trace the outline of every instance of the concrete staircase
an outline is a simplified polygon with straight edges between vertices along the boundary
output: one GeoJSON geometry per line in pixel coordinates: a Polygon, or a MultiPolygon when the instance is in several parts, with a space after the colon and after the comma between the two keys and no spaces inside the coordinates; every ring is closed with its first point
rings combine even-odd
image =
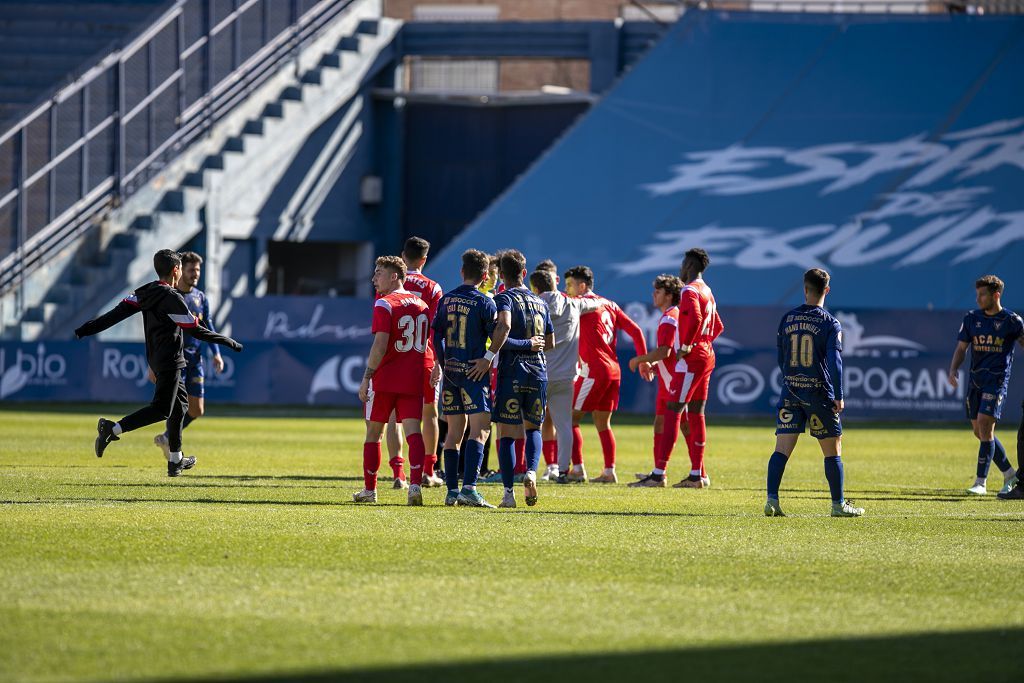
{"type": "MultiPolygon", "coordinates": [[[[28,340],[69,337],[76,325],[115,304],[129,289],[153,279],[152,254],[162,248],[180,248],[204,228],[204,212],[223,216],[231,236],[244,236],[256,223],[254,211],[239,211],[239,207],[259,208],[276,185],[278,175],[307,138],[334,113],[360,99],[360,93],[391,61],[387,51],[402,22],[379,17],[379,1],[359,4],[299,57],[298,68],[273,78],[214,129],[208,138],[201,140],[115,212],[67,258],[61,274],[31,308],[27,309],[14,335],[9,329],[5,336],[28,340]]],[[[106,338],[141,338],[141,320],[125,326],[106,338]]],[[[223,307],[231,293],[220,292],[223,307]]]]}

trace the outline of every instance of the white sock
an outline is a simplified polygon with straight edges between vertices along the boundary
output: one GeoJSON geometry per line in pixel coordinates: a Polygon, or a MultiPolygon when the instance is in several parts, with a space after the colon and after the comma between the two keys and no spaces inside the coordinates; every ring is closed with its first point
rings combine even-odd
{"type": "Polygon", "coordinates": [[[976,478],[974,486],[986,486],[987,484],[987,479],[985,478],[976,478]]]}
{"type": "Polygon", "coordinates": [[[575,473],[581,473],[585,470],[584,469],[583,465],[579,464],[581,465],[573,465],[571,470],[575,473]]]}
{"type": "Polygon", "coordinates": [[[691,476],[701,476],[701,474],[700,470],[691,470],[690,475],[691,476]]]}
{"type": "Polygon", "coordinates": [[[119,423],[115,423],[112,429],[113,434],[116,436],[120,436],[122,433],[122,428],[120,424],[119,423]]]}
{"type": "Polygon", "coordinates": [[[507,494],[511,494],[514,493],[514,489],[512,488],[507,488],[506,486],[505,491],[507,494]]]}
{"type": "Polygon", "coordinates": [[[178,452],[169,452],[169,462],[175,464],[179,463],[182,459],[182,454],[179,450],[178,452]]]}
{"type": "Polygon", "coordinates": [[[475,491],[476,489],[476,485],[464,485],[466,486],[462,487],[468,491],[475,491]]]}
{"type": "Polygon", "coordinates": [[[1018,475],[1012,466],[1008,470],[1003,473],[1004,481],[1008,481],[1012,479],[1018,475]]]}
{"type": "Polygon", "coordinates": [[[605,468],[603,472],[605,474],[613,474],[615,473],[615,469],[616,468],[613,467],[609,468],[605,468]]]}
{"type": "Polygon", "coordinates": [[[665,473],[665,469],[653,468],[652,473],[652,474],[659,475],[664,475],[665,473]]]}

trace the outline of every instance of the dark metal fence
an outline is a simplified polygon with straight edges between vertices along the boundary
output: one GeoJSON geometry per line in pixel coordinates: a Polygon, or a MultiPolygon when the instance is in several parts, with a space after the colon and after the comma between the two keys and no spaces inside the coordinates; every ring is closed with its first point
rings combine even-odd
{"type": "Polygon", "coordinates": [[[77,77],[0,135],[0,294],[18,285],[29,272],[84,232],[92,218],[106,207],[123,201],[284,65],[296,58],[302,46],[315,37],[354,0],[175,0],[157,19],[118,46],[114,46],[77,77]]]}

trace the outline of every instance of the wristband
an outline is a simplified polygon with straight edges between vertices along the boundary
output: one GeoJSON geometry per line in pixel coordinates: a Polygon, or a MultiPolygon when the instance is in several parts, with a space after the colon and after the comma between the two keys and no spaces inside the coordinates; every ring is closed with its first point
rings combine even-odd
{"type": "Polygon", "coordinates": [[[496,354],[492,351],[488,350],[484,355],[485,360],[487,360],[489,364],[490,363],[492,362],[496,354]]]}

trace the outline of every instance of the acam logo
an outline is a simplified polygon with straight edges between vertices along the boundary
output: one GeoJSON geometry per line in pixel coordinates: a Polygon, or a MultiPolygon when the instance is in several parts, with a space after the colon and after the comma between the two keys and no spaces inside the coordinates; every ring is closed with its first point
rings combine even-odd
{"type": "Polygon", "coordinates": [[[327,391],[337,392],[344,391],[354,395],[358,392],[361,380],[362,370],[365,366],[365,359],[360,356],[346,356],[336,355],[324,362],[315,372],[307,396],[307,401],[310,405],[315,403],[318,394],[327,391]]]}

